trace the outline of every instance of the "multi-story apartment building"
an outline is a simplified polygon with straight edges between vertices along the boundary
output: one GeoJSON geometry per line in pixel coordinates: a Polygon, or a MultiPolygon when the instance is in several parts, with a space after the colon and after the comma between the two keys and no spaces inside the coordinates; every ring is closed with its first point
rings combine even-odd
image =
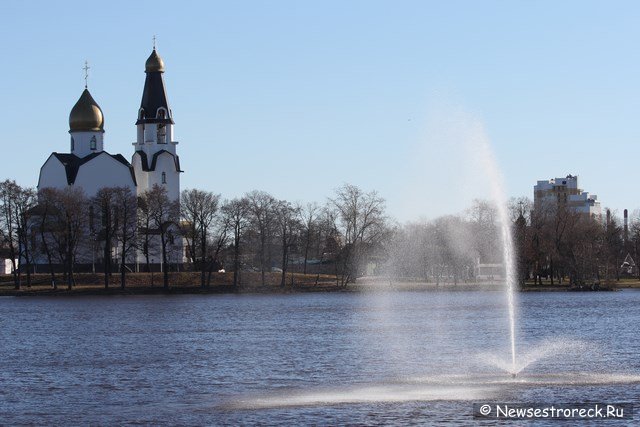
{"type": "Polygon", "coordinates": [[[547,180],[538,181],[534,188],[534,208],[539,209],[545,206],[565,206],[576,212],[597,216],[601,216],[601,207],[596,195],[593,195],[580,189],[578,185],[578,176],[568,175],[563,178],[555,178],[547,180]]]}

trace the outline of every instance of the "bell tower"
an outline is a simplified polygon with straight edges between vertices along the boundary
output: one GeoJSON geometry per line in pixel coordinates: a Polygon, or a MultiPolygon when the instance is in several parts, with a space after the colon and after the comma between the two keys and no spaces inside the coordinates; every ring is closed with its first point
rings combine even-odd
{"type": "Polygon", "coordinates": [[[132,160],[138,186],[138,194],[145,192],[156,184],[166,187],[168,196],[172,200],[179,200],[180,192],[180,166],[176,148],[178,142],[173,140],[173,115],[169,105],[165,87],[164,76],[165,67],[164,62],[157,52],[154,45],[153,51],[146,61],[145,66],[145,81],[140,108],[139,107],[136,124],[137,130],[137,138],[134,144],[135,150],[132,160]]]}

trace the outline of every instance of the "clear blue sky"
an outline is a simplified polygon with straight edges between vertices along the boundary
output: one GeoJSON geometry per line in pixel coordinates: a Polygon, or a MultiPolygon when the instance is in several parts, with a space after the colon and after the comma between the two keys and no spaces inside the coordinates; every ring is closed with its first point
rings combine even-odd
{"type": "Polygon", "coordinates": [[[24,185],[36,185],[40,166],[52,151],[68,152],[68,113],[83,89],[83,62],[90,62],[89,88],[105,114],[105,150],[130,157],[144,78],[144,63],[151,50],[153,34],[158,36],[158,50],[166,65],[165,81],[176,124],[175,135],[183,168],[182,187],[199,187],[233,198],[255,188],[292,201],[324,201],[343,181],[379,191],[387,200],[389,213],[401,221],[462,211],[474,197],[486,197],[482,176],[473,172],[473,154],[455,136],[467,116],[482,122],[503,172],[508,196],[531,196],[535,180],[578,173],[581,187],[598,195],[604,205],[618,210],[639,208],[640,112],[640,2],[630,1],[257,1],[167,2],[163,1],[31,2],[3,0],[0,4],[0,48],[0,108],[4,158],[1,178],[12,178],[24,185]]]}

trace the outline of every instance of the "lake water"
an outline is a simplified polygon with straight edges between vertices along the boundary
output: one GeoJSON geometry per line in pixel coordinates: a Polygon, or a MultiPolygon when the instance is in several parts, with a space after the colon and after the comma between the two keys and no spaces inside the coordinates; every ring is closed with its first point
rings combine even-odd
{"type": "MultiPolygon", "coordinates": [[[[627,290],[618,292],[584,293],[527,293],[518,295],[518,360],[533,360],[515,379],[497,366],[510,358],[504,295],[498,292],[422,292],[324,293],[281,295],[210,295],[0,298],[0,356],[0,425],[45,424],[70,425],[139,423],[156,425],[339,424],[405,425],[443,422],[462,425],[485,422],[472,419],[473,402],[579,403],[587,401],[634,402],[640,401],[640,291],[627,290]]],[[[554,420],[535,424],[555,426],[554,420]]]]}

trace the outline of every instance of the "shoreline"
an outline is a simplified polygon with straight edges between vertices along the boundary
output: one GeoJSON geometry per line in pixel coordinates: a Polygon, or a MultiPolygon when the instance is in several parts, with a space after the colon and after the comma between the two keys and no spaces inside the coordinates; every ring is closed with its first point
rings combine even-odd
{"type": "MultiPolygon", "coordinates": [[[[363,277],[345,287],[338,286],[335,275],[319,274],[287,273],[285,285],[281,286],[282,274],[275,272],[265,272],[263,285],[261,272],[244,271],[240,272],[240,283],[237,287],[233,285],[233,273],[214,273],[211,277],[210,286],[200,287],[200,272],[169,272],[169,289],[162,288],[162,273],[128,273],[126,277],[126,288],[121,288],[119,275],[114,272],[109,281],[109,288],[104,288],[104,275],[100,273],[79,273],[75,274],[76,286],[69,290],[61,275],[56,277],[59,289],[54,290],[51,286],[51,276],[41,273],[32,275],[32,287],[27,287],[24,275],[21,289],[15,290],[11,276],[0,276],[0,297],[19,296],[95,296],[140,295],[219,294],[280,294],[324,292],[354,292],[358,293],[377,292],[401,292],[405,291],[426,292],[495,291],[502,292],[505,284],[498,282],[462,283],[432,283],[409,278],[390,279],[382,276],[371,276],[363,277]]],[[[592,289],[588,287],[578,289],[564,285],[545,283],[541,285],[530,282],[519,288],[516,292],[599,292],[633,288],[640,288],[640,280],[628,278],[592,289]]]]}
{"type": "Polygon", "coordinates": [[[351,289],[336,286],[335,276],[295,273],[287,274],[285,286],[280,286],[282,278],[280,273],[265,273],[265,283],[263,284],[260,272],[242,272],[239,286],[233,286],[233,273],[216,273],[212,275],[210,285],[201,287],[199,272],[170,272],[169,277],[169,288],[163,288],[162,273],[127,273],[125,289],[121,287],[119,275],[114,273],[110,279],[108,289],[104,285],[104,275],[99,273],[79,273],[75,275],[75,286],[69,290],[66,281],[62,280],[62,276],[57,277],[57,289],[52,289],[50,276],[43,274],[32,275],[32,287],[27,286],[25,276],[20,289],[15,289],[11,276],[3,276],[0,285],[0,297],[21,296],[103,296],[126,295],[167,295],[190,294],[234,294],[265,293],[276,294],[310,292],[326,292],[347,291],[351,289]]]}
{"type": "MultiPolygon", "coordinates": [[[[307,277],[302,276],[303,280],[282,286],[273,280],[277,277],[271,274],[266,284],[262,285],[258,279],[235,287],[232,283],[213,283],[209,286],[202,287],[194,281],[190,283],[178,283],[166,288],[159,284],[134,283],[123,288],[114,283],[107,288],[102,284],[81,282],[72,289],[68,289],[66,284],[60,284],[56,290],[49,285],[35,284],[30,287],[23,285],[20,290],[14,289],[13,284],[5,282],[0,285],[0,297],[61,297],[86,296],[166,295],[245,294],[276,294],[346,292],[353,293],[388,292],[461,292],[478,291],[501,292],[505,288],[500,284],[476,283],[440,284],[406,281],[391,282],[382,280],[361,279],[357,282],[344,287],[336,285],[335,279],[324,278],[316,284],[307,277]]],[[[562,285],[537,285],[527,284],[516,292],[607,292],[619,290],[639,288],[633,283],[620,283],[616,286],[602,287],[595,289],[587,287],[580,289],[562,285]]]]}

